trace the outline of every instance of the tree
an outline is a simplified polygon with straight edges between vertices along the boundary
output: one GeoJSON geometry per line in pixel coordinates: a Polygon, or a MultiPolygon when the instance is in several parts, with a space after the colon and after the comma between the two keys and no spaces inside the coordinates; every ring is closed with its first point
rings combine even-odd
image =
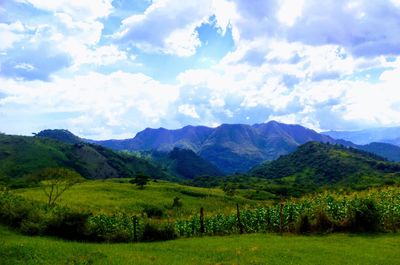
{"type": "Polygon", "coordinates": [[[232,183],[228,183],[223,186],[223,190],[227,196],[234,196],[236,192],[236,185],[235,185],[232,183]]]}
{"type": "Polygon", "coordinates": [[[179,197],[175,197],[173,200],[173,202],[172,207],[175,208],[175,207],[178,208],[182,207],[183,203],[181,201],[179,197]]]}
{"type": "Polygon", "coordinates": [[[141,189],[144,189],[144,186],[148,183],[150,179],[149,176],[148,176],[143,173],[138,173],[135,177],[134,179],[130,180],[130,183],[135,184],[141,189]]]}
{"type": "Polygon", "coordinates": [[[41,182],[41,186],[48,199],[48,206],[52,207],[65,191],[72,187],[74,185],[83,181],[84,179],[80,174],[73,170],[68,169],[64,168],[47,168],[38,174],[38,178],[41,182]]]}

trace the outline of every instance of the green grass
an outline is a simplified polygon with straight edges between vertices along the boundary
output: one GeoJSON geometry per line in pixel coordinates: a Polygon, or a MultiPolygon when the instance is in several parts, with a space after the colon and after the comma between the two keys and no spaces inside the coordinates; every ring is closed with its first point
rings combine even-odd
{"type": "Polygon", "coordinates": [[[153,243],[121,244],[101,244],[68,242],[52,238],[23,236],[0,226],[0,264],[143,264],[279,264],[364,264],[400,264],[400,234],[358,235],[335,234],[327,236],[282,236],[267,234],[257,234],[237,236],[195,238],[153,243]]]}
{"type": "MultiPolygon", "coordinates": [[[[135,185],[128,183],[128,179],[112,179],[110,180],[100,180],[86,181],[73,187],[69,190],[65,192],[58,203],[76,209],[84,209],[89,210],[95,213],[103,213],[110,214],[122,211],[133,214],[140,214],[143,210],[145,206],[154,206],[163,208],[167,215],[172,217],[189,216],[198,213],[200,207],[204,207],[206,214],[224,213],[228,214],[236,209],[236,203],[240,203],[242,206],[253,207],[260,205],[262,202],[246,199],[240,196],[227,197],[221,189],[212,189],[192,187],[182,185],[163,181],[151,182],[142,190],[138,189],[135,185]],[[184,205],[178,209],[171,209],[174,197],[179,197],[184,205]]],[[[46,196],[41,188],[30,188],[26,189],[15,190],[14,192],[28,199],[46,202],[46,196]]]]}

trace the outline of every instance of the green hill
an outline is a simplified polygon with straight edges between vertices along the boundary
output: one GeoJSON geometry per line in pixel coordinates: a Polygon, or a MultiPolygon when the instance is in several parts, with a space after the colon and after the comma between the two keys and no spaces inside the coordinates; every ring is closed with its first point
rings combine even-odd
{"type": "Polygon", "coordinates": [[[168,152],[157,151],[143,152],[143,154],[149,156],[151,160],[160,165],[171,174],[183,179],[192,179],[196,177],[205,176],[212,176],[216,177],[224,175],[219,169],[209,162],[199,156],[191,150],[178,148],[176,146],[172,151],[168,152]]]}
{"type": "Polygon", "coordinates": [[[35,136],[45,138],[51,138],[57,140],[61,142],[72,144],[75,144],[83,142],[83,140],[69,131],[68,130],[60,129],[47,129],[35,134],[35,136]]]}
{"type": "Polygon", "coordinates": [[[74,169],[86,178],[91,179],[117,178],[124,177],[133,177],[137,172],[142,172],[154,178],[166,179],[169,176],[159,168],[147,161],[129,154],[115,152],[109,149],[96,145],[80,143],[76,144],[66,144],[49,138],[3,135],[0,135],[0,176],[13,178],[17,178],[37,172],[44,168],[53,167],[64,167],[74,169]]]}
{"type": "Polygon", "coordinates": [[[276,160],[271,162],[265,163],[253,169],[250,174],[257,177],[273,180],[278,183],[284,184],[290,182],[294,185],[305,185],[328,186],[342,185],[369,186],[387,183],[390,184],[398,181],[400,177],[400,163],[389,162],[383,158],[373,154],[363,151],[338,145],[333,145],[314,142],[310,142],[299,147],[296,151],[291,154],[283,156],[276,160]]]}

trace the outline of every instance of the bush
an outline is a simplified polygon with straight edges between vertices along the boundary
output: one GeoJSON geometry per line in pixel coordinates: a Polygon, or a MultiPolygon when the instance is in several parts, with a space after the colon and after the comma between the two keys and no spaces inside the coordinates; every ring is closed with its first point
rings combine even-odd
{"type": "Polygon", "coordinates": [[[65,239],[76,240],[87,240],[86,226],[88,219],[91,215],[91,213],[85,212],[75,212],[65,208],[55,208],[46,230],[46,234],[57,236],[61,237],[65,239]]]}
{"type": "Polygon", "coordinates": [[[22,233],[30,235],[40,235],[44,233],[46,231],[48,223],[49,215],[46,211],[44,207],[42,207],[36,206],[31,208],[26,217],[21,223],[20,225],[20,229],[22,233]]]}
{"type": "Polygon", "coordinates": [[[349,213],[348,218],[345,223],[346,228],[353,232],[375,232],[380,231],[380,223],[381,217],[379,212],[374,201],[370,199],[355,199],[353,204],[349,206],[349,213]]]}
{"type": "Polygon", "coordinates": [[[7,191],[0,193],[0,221],[4,224],[14,227],[19,227],[33,209],[33,205],[22,198],[13,195],[7,191]]]}
{"type": "Polygon", "coordinates": [[[296,232],[302,234],[306,234],[311,232],[311,224],[307,215],[302,215],[300,218],[296,227],[296,232]]]}
{"type": "MultiPolygon", "coordinates": [[[[111,216],[103,215],[99,215],[90,217],[88,223],[88,232],[90,235],[92,240],[98,241],[117,242],[125,242],[134,241],[135,237],[135,231],[134,218],[124,214],[116,214],[111,216]]],[[[143,230],[140,222],[137,222],[136,227],[136,235],[138,240],[140,235],[140,231],[143,230]]]]}
{"type": "Polygon", "coordinates": [[[142,237],[142,241],[154,241],[171,240],[177,238],[177,234],[175,230],[175,228],[173,224],[158,224],[146,223],[144,227],[144,229],[142,237]]]}
{"type": "Polygon", "coordinates": [[[146,217],[153,218],[160,218],[164,216],[164,212],[163,209],[156,206],[147,205],[145,206],[144,207],[143,212],[148,216],[146,217]]]}
{"type": "Polygon", "coordinates": [[[312,228],[312,230],[317,232],[322,233],[332,232],[334,228],[334,224],[329,218],[325,211],[321,210],[318,210],[315,216],[315,222],[312,228]]]}

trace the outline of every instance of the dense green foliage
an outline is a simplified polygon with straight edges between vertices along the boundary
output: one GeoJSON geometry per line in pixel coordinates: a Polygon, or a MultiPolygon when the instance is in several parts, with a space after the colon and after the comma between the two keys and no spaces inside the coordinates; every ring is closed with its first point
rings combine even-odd
{"type": "Polygon", "coordinates": [[[325,144],[314,142],[310,142],[298,148],[294,153],[284,156],[274,161],[266,163],[253,169],[249,174],[262,178],[277,180],[276,183],[282,184],[286,181],[291,181],[300,185],[314,185],[318,186],[331,185],[340,185],[367,186],[383,184],[387,183],[390,184],[397,182],[400,176],[400,164],[389,162],[378,156],[359,150],[342,146],[325,144]]]}
{"type": "Polygon", "coordinates": [[[20,178],[35,174],[45,168],[53,168],[60,167],[73,169],[86,178],[92,179],[101,178],[109,178],[132,177],[138,172],[142,172],[154,178],[169,178],[170,176],[149,162],[131,155],[123,153],[117,153],[109,149],[100,146],[89,144],[67,144],[48,138],[18,136],[0,135],[0,176],[4,183],[14,184],[9,178],[20,178]]]}
{"type": "Polygon", "coordinates": [[[140,189],[144,189],[144,186],[149,182],[150,178],[146,175],[142,173],[139,173],[131,180],[130,181],[131,184],[136,184],[140,189]]]}
{"type": "MultiPolygon", "coordinates": [[[[398,187],[393,188],[380,189],[362,193],[358,193],[350,195],[326,193],[281,202],[273,205],[260,208],[242,211],[240,215],[241,225],[238,221],[237,214],[223,215],[221,214],[205,217],[205,233],[211,235],[218,235],[238,233],[240,225],[244,226],[244,231],[248,233],[261,232],[292,232],[307,233],[311,232],[324,233],[337,231],[360,232],[397,231],[400,227],[400,191],[398,187]]],[[[194,216],[191,220],[182,220],[177,222],[177,230],[181,236],[189,236],[200,235],[200,220],[198,216],[194,216]]]]}

